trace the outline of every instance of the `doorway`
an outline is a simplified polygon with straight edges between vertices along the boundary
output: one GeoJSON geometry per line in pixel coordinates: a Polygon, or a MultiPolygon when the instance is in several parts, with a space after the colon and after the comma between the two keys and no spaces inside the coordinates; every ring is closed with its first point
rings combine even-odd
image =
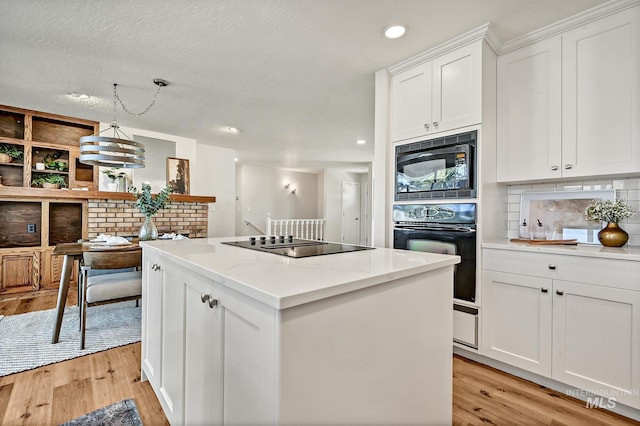
{"type": "Polygon", "coordinates": [[[350,244],[360,244],[361,225],[360,224],[361,205],[360,188],[360,183],[347,181],[342,181],[342,222],[341,226],[342,242],[350,244]]]}

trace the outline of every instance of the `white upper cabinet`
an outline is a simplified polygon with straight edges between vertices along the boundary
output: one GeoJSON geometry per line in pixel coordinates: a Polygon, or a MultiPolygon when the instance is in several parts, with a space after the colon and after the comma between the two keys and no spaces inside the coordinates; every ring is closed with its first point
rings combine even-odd
{"type": "Polygon", "coordinates": [[[561,38],[557,36],[508,53],[498,57],[498,78],[497,109],[498,115],[497,160],[498,164],[497,175],[498,181],[531,180],[557,177],[561,176],[561,38]]]}
{"type": "Polygon", "coordinates": [[[507,182],[562,178],[634,174],[640,173],[640,35],[639,27],[640,7],[635,7],[568,30],[561,34],[504,54],[498,58],[498,134],[497,173],[498,181],[507,182]]]}
{"type": "Polygon", "coordinates": [[[563,134],[563,177],[610,174],[633,173],[640,172],[640,16],[640,6],[569,31],[563,35],[562,82],[563,91],[562,102],[563,134]]]}
{"type": "Polygon", "coordinates": [[[414,138],[480,123],[481,119],[482,65],[482,41],[475,42],[399,73],[392,77],[391,125],[392,141],[399,141],[414,138]]]}
{"type": "Polygon", "coordinates": [[[432,110],[432,129],[434,133],[463,127],[481,122],[482,104],[482,41],[478,41],[432,60],[433,85],[432,110]]]}
{"type": "Polygon", "coordinates": [[[407,139],[424,135],[431,133],[430,125],[432,112],[431,102],[432,84],[432,74],[431,61],[394,76],[392,80],[392,137],[393,141],[407,139]]]}

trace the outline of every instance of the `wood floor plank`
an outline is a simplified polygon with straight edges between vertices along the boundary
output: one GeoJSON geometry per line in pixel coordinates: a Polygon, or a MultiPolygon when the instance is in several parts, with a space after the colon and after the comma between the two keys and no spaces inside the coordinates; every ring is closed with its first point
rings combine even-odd
{"type": "Polygon", "coordinates": [[[53,376],[50,370],[43,368],[32,370],[17,376],[13,385],[12,392],[3,417],[3,424],[12,425],[45,425],[50,423],[53,388],[53,376]]]}
{"type": "Polygon", "coordinates": [[[88,377],[86,378],[72,381],[63,385],[55,387],[53,391],[53,407],[51,419],[51,424],[59,424],[93,411],[93,409],[87,409],[87,407],[92,407],[101,408],[95,404],[92,386],[92,378],[88,377]]]}

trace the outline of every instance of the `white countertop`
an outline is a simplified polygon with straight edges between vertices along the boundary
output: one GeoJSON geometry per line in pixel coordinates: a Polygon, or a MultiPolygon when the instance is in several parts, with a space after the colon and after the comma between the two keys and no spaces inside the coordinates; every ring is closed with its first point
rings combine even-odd
{"type": "Polygon", "coordinates": [[[507,239],[489,241],[482,243],[482,248],[488,248],[512,250],[545,253],[591,257],[604,258],[634,261],[640,261],[640,247],[627,245],[619,248],[613,247],[606,247],[599,245],[586,244],[570,245],[536,245],[518,242],[512,242],[507,239]]]}
{"type": "Polygon", "coordinates": [[[139,242],[144,250],[151,248],[162,252],[190,269],[213,279],[217,282],[278,309],[282,309],[313,301],[459,263],[461,257],[455,256],[383,248],[302,258],[293,258],[220,244],[224,241],[248,240],[248,237],[228,237],[224,238],[206,238],[183,240],[160,240],[139,242]]]}

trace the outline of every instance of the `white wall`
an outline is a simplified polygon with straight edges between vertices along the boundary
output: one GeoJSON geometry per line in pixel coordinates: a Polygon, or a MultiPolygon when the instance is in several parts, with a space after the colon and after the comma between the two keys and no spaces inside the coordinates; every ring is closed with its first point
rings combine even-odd
{"type": "Polygon", "coordinates": [[[254,229],[245,225],[247,220],[255,224],[261,231],[265,231],[267,213],[271,213],[272,219],[285,219],[316,218],[320,217],[318,210],[318,173],[304,173],[251,165],[238,165],[236,183],[238,200],[236,206],[236,235],[255,235],[259,233],[254,229]],[[296,193],[291,195],[291,190],[296,188],[296,193]],[[289,184],[289,189],[284,189],[285,184],[289,184]]]}
{"type": "Polygon", "coordinates": [[[208,236],[215,237],[234,236],[235,232],[236,178],[235,150],[198,143],[196,151],[200,166],[195,170],[191,171],[192,188],[196,188],[199,194],[216,196],[216,203],[209,203],[208,220],[208,236]]]}

